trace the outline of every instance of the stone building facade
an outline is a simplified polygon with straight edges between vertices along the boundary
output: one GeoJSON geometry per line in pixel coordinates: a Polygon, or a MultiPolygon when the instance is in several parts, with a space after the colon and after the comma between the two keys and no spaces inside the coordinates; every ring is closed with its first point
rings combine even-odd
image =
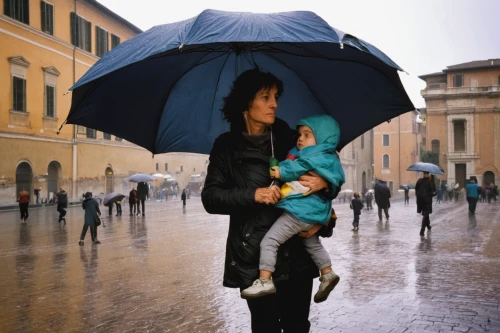
{"type": "Polygon", "coordinates": [[[420,92],[426,102],[427,116],[427,139],[426,149],[437,157],[436,159],[445,172],[445,178],[449,184],[458,183],[460,188],[464,187],[466,180],[472,176],[476,176],[480,185],[500,182],[500,58],[474,61],[450,66],[440,72],[420,76],[426,83],[426,88],[420,92]]]}

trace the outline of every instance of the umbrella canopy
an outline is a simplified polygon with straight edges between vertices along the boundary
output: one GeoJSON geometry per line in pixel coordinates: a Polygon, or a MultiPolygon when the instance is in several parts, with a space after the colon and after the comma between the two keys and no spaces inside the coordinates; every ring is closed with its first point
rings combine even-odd
{"type": "Polygon", "coordinates": [[[112,192],[104,197],[103,199],[103,203],[105,206],[109,206],[109,204],[113,204],[114,202],[124,200],[122,199],[126,196],[117,192],[112,192]]]}
{"type": "Polygon", "coordinates": [[[397,72],[402,69],[382,52],[369,43],[334,28],[314,13],[305,11],[268,14],[241,13],[205,10],[199,16],[183,21],[154,27],[117,46],[103,56],[72,88],[72,105],[66,123],[81,125],[116,135],[147,149],[155,154],[167,152],[191,152],[209,154],[216,137],[229,130],[229,126],[222,116],[223,97],[227,96],[236,77],[247,70],[255,68],[271,73],[283,81],[284,91],[279,101],[278,116],[293,127],[301,119],[312,114],[329,114],[337,120],[342,130],[338,150],[366,131],[383,122],[415,109],[403,87],[397,72]]]}
{"type": "Polygon", "coordinates": [[[400,187],[400,189],[415,189],[415,185],[413,184],[402,184],[398,187],[400,187]]]}
{"type": "Polygon", "coordinates": [[[444,173],[442,169],[438,166],[431,163],[419,162],[413,164],[408,167],[407,171],[414,171],[427,172],[438,175],[444,175],[444,173]]]}
{"type": "Polygon", "coordinates": [[[164,176],[164,175],[160,173],[156,173],[151,176],[158,178],[163,178],[164,176]]]}
{"type": "Polygon", "coordinates": [[[138,173],[126,178],[129,182],[134,182],[138,183],[141,182],[145,182],[154,181],[155,179],[155,177],[146,174],[138,173]]]}
{"type": "Polygon", "coordinates": [[[353,190],[349,189],[346,189],[339,192],[340,193],[353,193],[353,190]]]}

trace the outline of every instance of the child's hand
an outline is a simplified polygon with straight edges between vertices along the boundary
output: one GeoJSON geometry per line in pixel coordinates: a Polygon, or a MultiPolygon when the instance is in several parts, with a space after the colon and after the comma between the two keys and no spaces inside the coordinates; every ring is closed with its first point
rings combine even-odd
{"type": "Polygon", "coordinates": [[[276,167],[272,167],[270,172],[271,178],[277,179],[281,179],[280,175],[280,171],[278,166],[274,166],[276,167]]]}

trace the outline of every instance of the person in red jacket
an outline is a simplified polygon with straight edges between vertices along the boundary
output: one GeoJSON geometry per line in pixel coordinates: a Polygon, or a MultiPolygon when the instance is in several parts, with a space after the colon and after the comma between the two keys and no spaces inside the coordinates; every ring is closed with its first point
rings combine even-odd
{"type": "Polygon", "coordinates": [[[21,222],[25,224],[28,217],[29,216],[28,211],[28,207],[30,199],[30,197],[29,192],[28,192],[23,188],[19,193],[17,201],[18,201],[20,209],[21,218],[21,222]]]}

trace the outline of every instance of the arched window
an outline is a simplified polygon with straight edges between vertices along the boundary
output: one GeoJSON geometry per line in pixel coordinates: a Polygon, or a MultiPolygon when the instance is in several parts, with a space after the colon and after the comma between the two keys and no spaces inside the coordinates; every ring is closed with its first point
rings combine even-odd
{"type": "Polygon", "coordinates": [[[388,154],[384,154],[383,157],[383,168],[389,168],[389,156],[388,154]]]}
{"type": "Polygon", "coordinates": [[[440,141],[436,139],[435,139],[431,141],[432,147],[432,153],[437,154],[439,154],[440,150],[440,141]]]}

